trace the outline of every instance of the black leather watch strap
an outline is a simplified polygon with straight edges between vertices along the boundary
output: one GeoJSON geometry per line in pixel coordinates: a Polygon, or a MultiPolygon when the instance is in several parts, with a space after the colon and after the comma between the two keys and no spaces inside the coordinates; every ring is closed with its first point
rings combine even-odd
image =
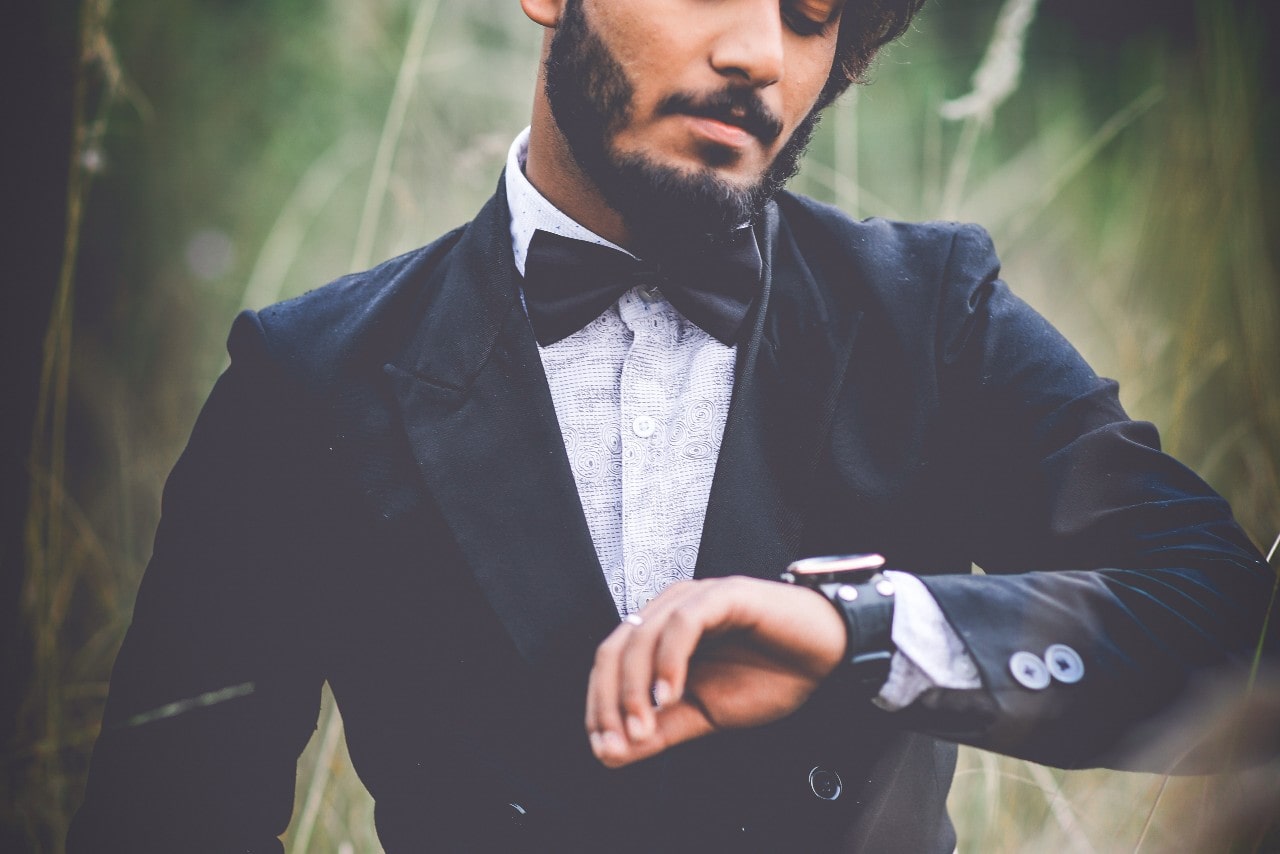
{"type": "Polygon", "coordinates": [[[837,581],[821,585],[818,589],[831,601],[845,622],[848,638],[845,659],[842,669],[868,698],[877,695],[888,678],[893,654],[896,649],[892,639],[892,625],[894,609],[894,584],[879,572],[864,580],[837,581]]]}
{"type": "Polygon", "coordinates": [[[892,637],[895,589],[892,582],[878,571],[885,561],[880,555],[862,554],[803,559],[793,563],[780,578],[785,582],[808,587],[823,594],[835,607],[845,624],[848,638],[844,662],[840,669],[861,694],[874,698],[887,680],[893,655],[896,650],[892,637]]]}

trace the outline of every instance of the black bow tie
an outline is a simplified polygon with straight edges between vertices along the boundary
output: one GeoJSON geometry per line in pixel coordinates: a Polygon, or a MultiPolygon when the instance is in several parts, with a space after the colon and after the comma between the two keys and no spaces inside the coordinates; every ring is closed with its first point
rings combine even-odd
{"type": "Polygon", "coordinates": [[[638,286],[656,286],[681,314],[726,345],[734,344],[751,303],[760,289],[762,261],[753,231],[745,226],[728,239],[675,253],[661,264],[640,260],[615,249],[538,230],[530,241],[525,266],[524,293],[526,308],[538,343],[543,346],[562,340],[597,317],[629,289],[638,286]]]}

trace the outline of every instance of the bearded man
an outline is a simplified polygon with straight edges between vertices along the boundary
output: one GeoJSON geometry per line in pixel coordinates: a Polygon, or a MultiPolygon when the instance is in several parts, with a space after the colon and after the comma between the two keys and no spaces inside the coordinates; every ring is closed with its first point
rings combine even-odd
{"type": "Polygon", "coordinates": [[[342,709],[352,761],[377,803],[378,832],[387,851],[953,851],[956,837],[944,809],[959,740],[1065,766],[1109,761],[1126,733],[1175,699],[1200,670],[1246,660],[1257,643],[1271,583],[1264,563],[1208,486],[1160,451],[1154,429],[1124,416],[1111,383],[1098,378],[1063,339],[1004,286],[986,233],[975,227],[861,222],[783,190],[819,114],[908,23],[920,0],[521,0],[526,15],[547,29],[531,127],[514,141],[498,190],[473,221],[420,250],[235,322],[229,369],[216,385],[166,489],[163,519],[116,672],[85,800],[70,834],[71,851],[273,851],[290,818],[297,757],[312,732],[326,679],[342,709]],[[792,581],[816,568],[818,593],[775,581],[798,558],[853,553],[860,557],[794,564],[792,581]],[[706,634],[725,644],[688,664],[706,634]]]}

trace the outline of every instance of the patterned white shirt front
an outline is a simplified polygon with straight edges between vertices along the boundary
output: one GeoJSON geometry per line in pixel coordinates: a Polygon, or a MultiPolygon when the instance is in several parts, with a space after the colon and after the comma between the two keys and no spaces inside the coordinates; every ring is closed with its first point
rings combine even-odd
{"type": "MultiPolygon", "coordinates": [[[[620,616],[635,613],[670,584],[693,576],[711,486],[734,384],[736,347],[727,347],[682,316],[656,289],[633,288],[583,329],[539,350],[567,454],[596,553],[620,616]]],[[[923,582],[907,573],[888,571],[897,589],[892,635],[898,651],[893,657],[890,675],[875,702],[893,711],[942,689],[973,689],[982,687],[975,665],[923,582]]],[[[505,188],[511,215],[510,232],[516,268],[523,277],[528,245],[537,229],[622,250],[562,213],[534,188],[523,172],[530,136],[527,127],[510,146],[505,173],[505,188]]]]}
{"type": "MultiPolygon", "coordinates": [[[[636,287],[581,330],[539,350],[576,485],[599,561],[620,616],[636,612],[673,582],[693,577],[708,499],[734,383],[736,347],[728,347],[683,317],[657,290],[636,287]]],[[[553,206],[529,182],[522,171],[528,143],[527,129],[512,146],[504,176],[511,215],[511,234],[516,266],[522,276],[527,247],[536,229],[619,248],[581,226],[553,206]]]]}

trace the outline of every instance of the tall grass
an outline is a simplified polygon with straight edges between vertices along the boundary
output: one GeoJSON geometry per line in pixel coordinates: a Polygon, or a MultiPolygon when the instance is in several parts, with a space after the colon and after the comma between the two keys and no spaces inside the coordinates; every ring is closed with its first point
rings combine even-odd
{"type": "MultiPolygon", "coordinates": [[[[860,195],[877,195],[911,216],[973,219],[987,224],[1002,252],[1007,280],[1065,331],[1102,373],[1121,378],[1123,398],[1132,413],[1162,425],[1168,446],[1231,498],[1238,516],[1259,544],[1269,543],[1280,528],[1280,402],[1276,380],[1280,357],[1280,295],[1272,250],[1265,237],[1255,126],[1265,95],[1257,73],[1258,45],[1224,6],[1201,7],[1202,48],[1186,66],[1151,46],[1141,75],[1133,75],[1115,94],[1119,105],[1102,115],[1082,109],[1077,75],[1017,78],[1021,63],[1008,52],[1017,47],[1033,3],[1010,0],[1001,9],[972,93],[941,103],[890,89],[889,69],[863,100],[901,100],[922,111],[937,109],[962,127],[944,130],[932,156],[948,164],[929,170],[930,118],[921,120],[917,134],[886,134],[884,157],[917,158],[915,173],[945,176],[942,188],[924,185],[905,195],[869,182],[876,173],[895,181],[912,166],[870,173],[860,195]],[[1006,98],[1032,127],[1005,127],[998,109],[1006,98]]],[[[1253,850],[1280,844],[1273,823],[1280,814],[1280,763],[1217,778],[1181,778],[1100,771],[1065,772],[965,749],[949,806],[960,831],[960,851],[1178,851],[1253,850]]],[[[851,195],[838,174],[819,166],[806,173],[813,191],[838,201],[851,195]]],[[[841,139],[837,123],[833,149],[858,150],[872,163],[881,152],[841,139]]],[[[928,37],[930,22],[922,22],[916,38],[928,37]]]]}
{"type": "Polygon", "coordinates": [[[98,557],[102,546],[68,488],[68,425],[71,397],[74,285],[86,199],[99,161],[99,148],[108,113],[121,86],[121,74],[106,29],[110,0],[91,0],[80,8],[78,72],[72,104],[74,137],[67,186],[67,217],[61,268],[53,290],[52,308],[43,343],[42,364],[32,443],[29,453],[30,489],[24,532],[25,574],[21,612],[32,642],[31,676],[18,721],[16,762],[26,769],[26,784],[9,802],[34,843],[41,847],[55,847],[74,806],[75,754],[82,753],[93,730],[83,717],[67,709],[66,658],[60,635],[77,588],[81,585],[80,571],[85,555],[98,557]]]}
{"type": "MultiPolygon", "coordinates": [[[[85,63],[66,255],[46,350],[28,519],[26,613],[33,640],[35,676],[24,715],[21,807],[36,851],[56,851],[80,789],[112,658],[125,628],[156,520],[159,490],[212,378],[226,361],[221,340],[234,312],[298,293],[349,270],[425,242],[473,213],[493,188],[509,140],[526,121],[539,35],[509,1],[341,0],[225,6],[143,0],[111,10],[108,0],[90,0],[82,24],[85,63]]],[[[1256,73],[1261,44],[1230,4],[1205,4],[1194,53],[1153,37],[1126,42],[1094,69],[1075,60],[1090,48],[1031,2],[929,8],[912,33],[876,65],[872,83],[832,109],[794,186],[862,215],[975,219],[992,229],[1013,287],[1062,328],[1102,373],[1119,378],[1126,407],[1162,427],[1168,446],[1229,497],[1247,531],[1268,544],[1280,526],[1280,395],[1276,395],[1280,291],[1264,221],[1255,120],[1266,96],[1256,73]],[[963,101],[985,56],[1010,58],[1019,60],[974,100],[985,109],[953,121],[942,105],[963,101]]],[[[964,851],[1194,851],[1248,828],[1241,850],[1260,837],[1250,825],[1222,821],[1247,793],[1280,802],[1276,768],[1225,780],[1052,770],[965,750],[951,800],[964,851]]],[[[319,731],[299,765],[296,817],[286,839],[291,851],[378,851],[369,799],[350,768],[332,698],[326,693],[319,731]]]]}

